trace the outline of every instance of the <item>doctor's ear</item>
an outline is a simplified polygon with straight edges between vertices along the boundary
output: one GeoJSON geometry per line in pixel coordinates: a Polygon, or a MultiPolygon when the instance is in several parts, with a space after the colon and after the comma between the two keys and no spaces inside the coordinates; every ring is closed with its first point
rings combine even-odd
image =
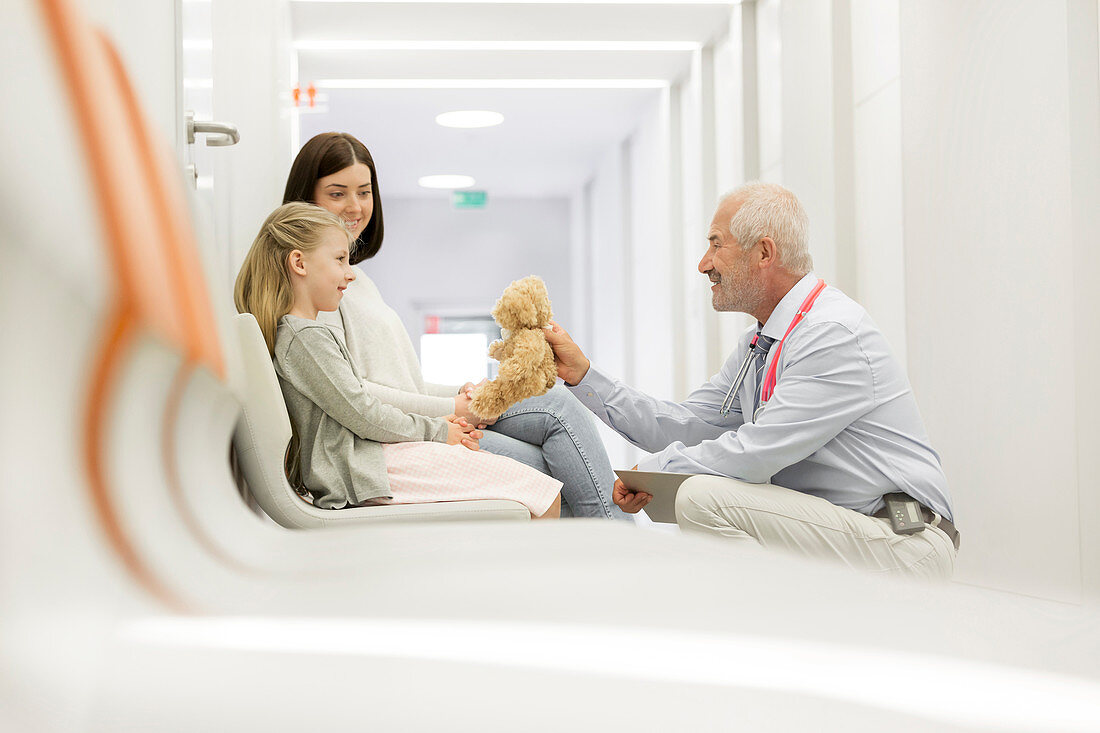
{"type": "Polygon", "coordinates": [[[774,241],[769,237],[764,237],[759,240],[760,252],[758,263],[770,265],[778,263],[778,256],[777,247],[774,241]]]}
{"type": "Polygon", "coordinates": [[[291,251],[287,257],[287,267],[289,272],[304,276],[306,275],[303,252],[296,249],[291,251]]]}

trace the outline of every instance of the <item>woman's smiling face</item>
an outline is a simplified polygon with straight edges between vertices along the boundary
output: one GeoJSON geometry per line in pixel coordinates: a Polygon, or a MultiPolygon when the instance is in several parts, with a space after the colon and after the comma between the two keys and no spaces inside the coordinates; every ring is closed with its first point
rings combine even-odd
{"type": "Polygon", "coordinates": [[[352,236],[357,238],[367,226],[373,213],[373,199],[370,168],[365,163],[356,163],[328,176],[318,179],[314,188],[314,202],[319,206],[339,216],[344,222],[352,236]]]}

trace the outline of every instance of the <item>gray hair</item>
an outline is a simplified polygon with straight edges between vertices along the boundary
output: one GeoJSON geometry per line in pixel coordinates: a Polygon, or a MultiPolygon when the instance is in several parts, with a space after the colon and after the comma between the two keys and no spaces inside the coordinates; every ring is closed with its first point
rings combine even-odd
{"type": "Polygon", "coordinates": [[[804,275],[813,270],[813,261],[808,248],[808,218],[804,208],[792,192],[777,184],[756,181],[747,183],[723,195],[719,203],[719,208],[732,199],[740,199],[742,203],[730,220],[729,231],[737,240],[743,249],[749,249],[765,237],[771,238],[777,246],[779,264],[793,274],[804,275]]]}

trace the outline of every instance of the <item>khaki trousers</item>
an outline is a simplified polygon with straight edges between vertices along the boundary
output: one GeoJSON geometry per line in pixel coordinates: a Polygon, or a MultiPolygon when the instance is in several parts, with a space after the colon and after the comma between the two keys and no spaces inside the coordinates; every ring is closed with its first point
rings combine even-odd
{"type": "Polygon", "coordinates": [[[888,520],[875,518],[837,506],[822,498],[770,484],[752,484],[724,477],[698,476],[685,481],[680,487],[676,499],[677,523],[683,531],[716,535],[742,543],[785,550],[803,556],[839,561],[851,567],[874,572],[945,581],[953,574],[956,552],[952,542],[942,530],[927,525],[923,531],[909,535],[895,535],[888,520]]]}

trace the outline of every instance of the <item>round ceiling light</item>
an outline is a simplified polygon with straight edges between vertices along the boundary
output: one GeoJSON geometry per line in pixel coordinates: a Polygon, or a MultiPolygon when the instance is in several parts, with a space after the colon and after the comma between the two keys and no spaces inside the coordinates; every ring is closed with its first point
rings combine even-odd
{"type": "Polygon", "coordinates": [[[455,111],[443,113],[436,116],[435,120],[440,126],[455,128],[478,128],[489,127],[501,124],[505,117],[497,112],[482,110],[468,110],[466,111],[455,111]]]}
{"type": "Polygon", "coordinates": [[[473,186],[476,182],[474,178],[466,175],[457,175],[446,174],[442,175],[432,175],[420,177],[418,181],[419,186],[426,188],[441,189],[452,189],[467,188],[473,186]]]}

